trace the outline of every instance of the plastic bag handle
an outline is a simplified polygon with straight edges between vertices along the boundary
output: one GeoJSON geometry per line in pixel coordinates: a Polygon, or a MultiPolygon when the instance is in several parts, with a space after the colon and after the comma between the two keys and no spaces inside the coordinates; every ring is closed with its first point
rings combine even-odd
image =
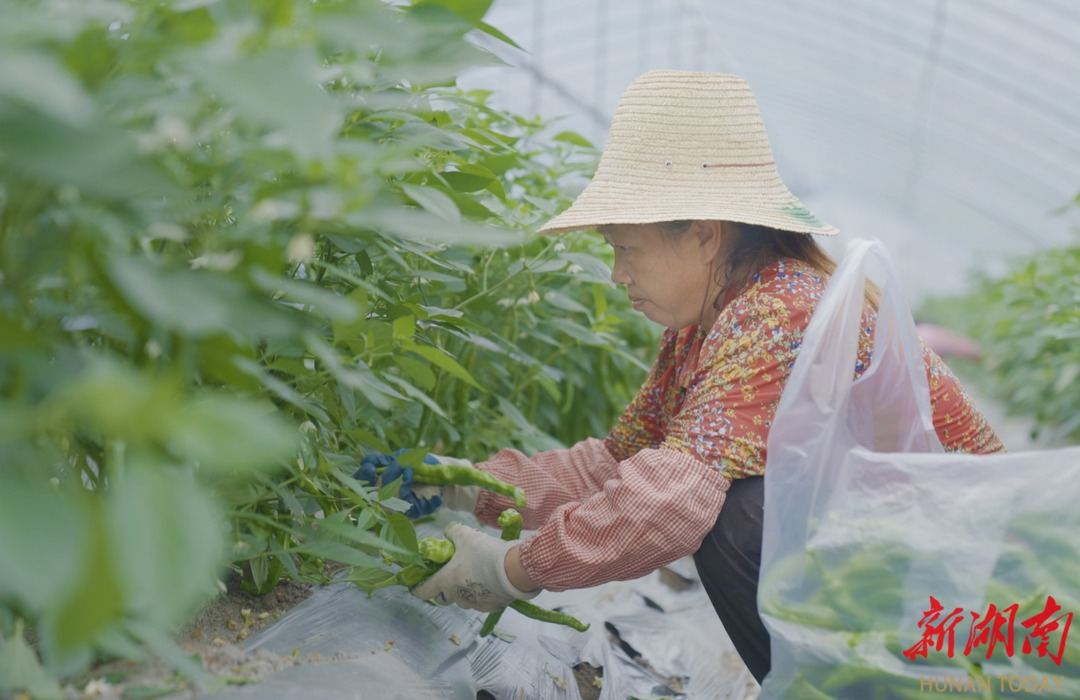
{"type": "Polygon", "coordinates": [[[833,274],[804,334],[799,353],[780,400],[770,441],[788,439],[786,433],[800,425],[838,424],[826,418],[847,412],[849,399],[856,386],[888,368],[892,377],[877,376],[881,401],[875,401],[874,415],[853,416],[865,426],[874,426],[876,437],[864,433],[851,435],[861,444],[876,451],[940,451],[933,428],[933,419],[921,347],[910,310],[904,298],[898,275],[885,247],[879,240],[861,238],[850,242],[844,256],[833,274]],[[874,332],[874,343],[870,366],[854,385],[853,380],[864,302],[865,285],[871,253],[883,264],[885,276],[874,332]],[[915,436],[890,440],[890,408],[911,404],[920,424],[915,436]]]}

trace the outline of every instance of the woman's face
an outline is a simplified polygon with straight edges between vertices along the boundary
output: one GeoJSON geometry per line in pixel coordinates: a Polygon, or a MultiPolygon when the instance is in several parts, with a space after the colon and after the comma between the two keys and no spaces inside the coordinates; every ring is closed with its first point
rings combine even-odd
{"type": "Polygon", "coordinates": [[[614,283],[624,285],[634,308],[651,320],[667,327],[677,329],[696,324],[710,328],[717,315],[712,303],[719,290],[715,277],[716,261],[721,245],[720,223],[698,221],[683,233],[665,235],[657,224],[624,224],[605,226],[601,231],[614,252],[614,264],[610,278],[614,283]]]}

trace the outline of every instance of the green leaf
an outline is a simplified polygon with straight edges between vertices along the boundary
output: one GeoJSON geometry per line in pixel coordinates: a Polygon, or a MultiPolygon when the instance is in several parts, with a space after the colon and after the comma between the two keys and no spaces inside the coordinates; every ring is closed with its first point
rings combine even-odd
{"type": "Polygon", "coordinates": [[[15,601],[29,611],[40,613],[56,602],[72,581],[76,580],[81,570],[83,556],[89,545],[85,524],[88,517],[85,502],[78,494],[55,489],[43,479],[32,481],[21,479],[9,466],[0,471],[0,600],[15,601]]]}
{"type": "Polygon", "coordinates": [[[395,497],[399,494],[403,477],[399,477],[393,481],[382,485],[380,489],[377,497],[379,501],[383,501],[392,497],[395,497]]]}
{"type": "Polygon", "coordinates": [[[586,253],[568,252],[562,252],[558,254],[562,259],[567,260],[581,267],[585,275],[592,280],[603,284],[609,287],[614,287],[615,285],[611,278],[611,269],[600,259],[586,253]]]}
{"type": "MultiPolygon", "coordinates": [[[[419,402],[428,408],[436,415],[449,421],[449,417],[442,407],[432,399],[425,393],[402,378],[391,375],[385,375],[386,381],[398,387],[405,396],[419,402]]],[[[425,368],[430,374],[430,369],[425,368]]]]}
{"type": "Polygon", "coordinates": [[[207,393],[198,398],[186,412],[176,416],[168,435],[168,446],[177,453],[191,458],[207,468],[225,472],[273,468],[296,449],[299,439],[297,428],[276,412],[271,404],[207,393]]]}
{"type": "Polygon", "coordinates": [[[115,480],[105,502],[106,531],[124,593],[125,612],[161,629],[167,629],[178,623],[200,603],[216,594],[216,580],[223,562],[223,541],[221,535],[225,528],[220,508],[205,489],[196,484],[191,475],[130,465],[123,477],[115,480]]]}
{"type": "MultiPolygon", "coordinates": [[[[418,541],[414,525],[404,514],[396,512],[386,513],[386,521],[383,534],[384,539],[406,551],[416,554],[417,561],[419,557],[418,541]]],[[[402,559],[399,564],[415,563],[412,559],[407,560],[402,559]]]]}
{"type": "Polygon", "coordinates": [[[418,467],[422,465],[424,460],[428,454],[428,449],[421,447],[415,447],[403,451],[397,456],[397,460],[402,466],[413,467],[418,467]]]}
{"type": "Polygon", "coordinates": [[[302,396],[291,386],[266,370],[256,363],[245,358],[235,360],[236,367],[242,371],[255,378],[261,386],[279,398],[296,407],[305,413],[320,421],[325,423],[331,420],[325,408],[306,399],[302,396]]]}
{"type": "Polygon", "coordinates": [[[417,360],[407,355],[400,354],[394,356],[394,361],[402,370],[412,383],[416,384],[420,389],[429,390],[433,389],[436,384],[436,377],[428,365],[417,360]]]}
{"type": "Polygon", "coordinates": [[[524,50],[524,49],[507,35],[497,28],[485,22],[478,22],[477,28],[487,34],[517,49],[524,50]]]}
{"type": "Polygon", "coordinates": [[[410,339],[416,334],[416,318],[410,314],[406,314],[395,318],[392,325],[393,331],[393,337],[396,339],[410,339]]]}
{"type": "Polygon", "coordinates": [[[402,400],[406,398],[382,380],[362,361],[355,361],[355,368],[347,368],[333,350],[319,339],[310,335],[307,340],[312,351],[325,365],[335,379],[345,386],[359,391],[376,407],[384,410],[392,408],[396,400],[402,400]]]}
{"type": "Polygon", "coordinates": [[[272,296],[280,296],[285,299],[303,306],[334,322],[346,323],[360,318],[360,311],[354,300],[337,294],[332,291],[303,280],[292,279],[276,276],[260,267],[251,272],[252,279],[258,288],[272,296]]]}
{"type": "Polygon", "coordinates": [[[575,300],[555,290],[544,293],[543,297],[544,301],[559,309],[572,313],[579,313],[587,316],[591,316],[589,309],[575,300]]]}
{"type": "Polygon", "coordinates": [[[354,568],[344,579],[354,583],[363,590],[368,591],[378,588],[395,578],[395,574],[380,567],[354,568]]]}
{"type": "Polygon", "coordinates": [[[281,565],[277,558],[263,554],[246,561],[247,569],[251,577],[241,582],[241,587],[248,592],[257,595],[265,595],[274,589],[278,582],[281,565]]]}
{"type": "Polygon", "coordinates": [[[547,321],[552,325],[556,327],[561,333],[587,345],[599,347],[605,345],[607,341],[604,337],[594,332],[589,328],[566,318],[554,318],[547,321]]]}
{"type": "Polygon", "coordinates": [[[414,345],[409,347],[410,351],[422,357],[457,378],[478,389],[483,389],[480,385],[464,367],[459,362],[444,351],[438,348],[429,346],[414,345]]]}
{"type": "Polygon", "coordinates": [[[242,283],[233,278],[200,270],[162,269],[137,258],[117,258],[108,263],[108,275],[127,303],[154,326],[188,336],[200,337],[216,333],[243,333],[261,337],[286,337],[296,329],[296,324],[271,303],[253,296],[242,283]],[[181,298],[185,303],[176,303],[181,298]]]}
{"type": "Polygon", "coordinates": [[[44,52],[33,50],[0,49],[0,64],[5,67],[0,73],[0,102],[13,101],[31,105],[44,114],[75,127],[88,124],[95,114],[96,106],[75,78],[56,60],[44,52]]]}
{"type": "Polygon", "coordinates": [[[447,221],[458,222],[462,220],[461,213],[454,201],[444,192],[432,187],[403,183],[401,187],[404,193],[417,204],[436,216],[447,221]]]}
{"type": "Polygon", "coordinates": [[[413,7],[428,6],[436,6],[443,7],[469,22],[473,26],[478,25],[491,7],[493,0],[414,0],[413,7]]]}
{"type": "Polygon", "coordinates": [[[67,675],[84,666],[91,659],[91,652],[97,640],[120,622],[124,613],[125,587],[117,567],[115,545],[110,540],[104,511],[100,506],[87,509],[88,518],[83,525],[87,540],[78,574],[70,580],[67,594],[58,600],[43,616],[41,630],[42,648],[49,667],[62,675],[67,675]]]}
{"type": "Polygon", "coordinates": [[[591,149],[595,148],[593,144],[584,137],[576,132],[566,131],[557,133],[553,138],[555,141],[568,143],[585,148],[591,149]]]}
{"type": "Polygon", "coordinates": [[[219,0],[178,0],[172,3],[172,12],[163,12],[162,23],[162,32],[177,42],[186,44],[193,43],[200,43],[209,39],[217,33],[217,27],[212,14],[207,6],[221,1],[219,0]]]}
{"type": "Polygon", "coordinates": [[[292,548],[293,553],[322,558],[352,566],[371,567],[379,564],[379,559],[340,542],[325,540],[313,540],[296,546],[292,548]]]}
{"type": "Polygon", "coordinates": [[[456,222],[437,217],[423,211],[400,209],[381,209],[364,212],[364,219],[375,228],[385,231],[389,235],[400,236],[404,239],[439,244],[468,245],[503,247],[513,246],[524,242],[526,238],[524,234],[506,229],[486,227],[463,221],[456,222]]]}
{"type": "Polygon", "coordinates": [[[380,505],[385,509],[399,513],[404,513],[411,508],[411,504],[404,500],[397,497],[390,497],[380,501],[380,505]]]}
{"type": "Polygon", "coordinates": [[[374,554],[384,551],[388,551],[392,553],[408,553],[407,549],[400,549],[393,543],[380,537],[369,529],[377,519],[375,515],[376,509],[363,510],[361,515],[368,514],[368,518],[359,518],[356,523],[350,522],[345,513],[338,513],[322,520],[318,524],[319,530],[326,533],[364,551],[374,554]]]}
{"type": "Polygon", "coordinates": [[[23,635],[23,624],[21,620],[15,624],[14,636],[5,640],[0,633],[0,691],[22,691],[41,700],[62,700],[66,697],[57,682],[42,668],[34,651],[26,642],[23,635]]]}
{"type": "Polygon", "coordinates": [[[52,186],[74,188],[72,194],[78,197],[98,197],[111,201],[128,201],[144,197],[184,202],[187,194],[155,164],[139,155],[130,136],[113,125],[97,120],[74,126],[59,122],[49,117],[24,110],[7,110],[0,120],[0,150],[4,155],[6,172],[28,172],[34,177],[52,186]]]}
{"type": "Polygon", "coordinates": [[[463,164],[455,171],[444,171],[441,175],[453,190],[463,193],[470,193],[479,191],[488,188],[496,179],[495,174],[483,166],[463,164]]]}
{"type": "Polygon", "coordinates": [[[334,137],[344,121],[344,106],[319,89],[320,62],[309,45],[288,50],[278,50],[247,56],[219,52],[194,54],[187,61],[187,69],[212,90],[218,99],[234,108],[248,121],[281,131],[279,145],[283,148],[288,147],[304,159],[328,157],[333,154],[334,137]]]}

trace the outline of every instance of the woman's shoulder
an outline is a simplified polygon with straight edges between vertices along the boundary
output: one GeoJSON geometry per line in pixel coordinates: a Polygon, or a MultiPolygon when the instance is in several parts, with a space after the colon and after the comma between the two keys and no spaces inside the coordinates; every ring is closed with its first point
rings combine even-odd
{"type": "Polygon", "coordinates": [[[822,271],[803,261],[791,258],[780,258],[767,265],[754,275],[746,290],[747,293],[790,294],[797,294],[809,291],[823,291],[827,283],[827,277],[822,271]]]}
{"type": "Polygon", "coordinates": [[[827,284],[827,276],[808,263],[796,259],[782,258],[770,263],[755,274],[743,290],[735,298],[729,306],[731,311],[738,315],[753,313],[766,309],[774,311],[787,310],[791,312],[812,311],[820,299],[827,284]]]}

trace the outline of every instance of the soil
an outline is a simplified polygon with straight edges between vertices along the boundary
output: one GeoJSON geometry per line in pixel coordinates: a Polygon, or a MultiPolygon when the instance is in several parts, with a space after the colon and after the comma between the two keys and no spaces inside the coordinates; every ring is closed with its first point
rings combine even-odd
{"type": "MultiPolygon", "coordinates": [[[[249,594],[239,589],[239,576],[227,579],[225,592],[205,606],[180,629],[175,639],[186,655],[199,657],[204,668],[210,673],[233,683],[254,682],[288,667],[328,660],[320,655],[282,656],[261,649],[249,652],[242,647],[248,637],[277,620],[286,612],[310,596],[313,590],[308,586],[284,580],[270,593],[262,597],[249,594]]],[[[196,700],[201,692],[178,675],[172,667],[153,658],[144,661],[120,660],[96,665],[68,684],[64,689],[68,700],[100,699],[165,698],[169,700],[196,700]]]]}

